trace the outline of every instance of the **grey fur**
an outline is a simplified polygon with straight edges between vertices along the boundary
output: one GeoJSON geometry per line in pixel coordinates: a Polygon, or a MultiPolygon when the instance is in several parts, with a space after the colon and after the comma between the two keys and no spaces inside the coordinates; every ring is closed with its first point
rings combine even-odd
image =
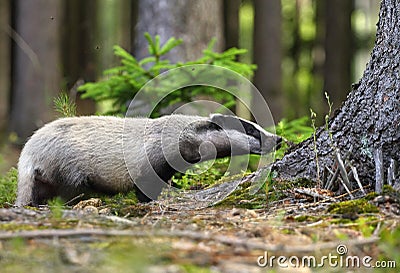
{"type": "Polygon", "coordinates": [[[132,190],[136,185],[152,199],[156,198],[163,184],[158,181],[167,181],[176,170],[184,170],[192,163],[203,161],[215,157],[252,153],[261,154],[271,151],[281,139],[266,132],[256,124],[236,117],[216,114],[207,117],[176,115],[165,116],[157,119],[104,117],[99,116],[62,118],[47,124],[36,132],[27,142],[21,153],[18,165],[19,177],[16,205],[38,205],[55,196],[60,196],[65,199],[71,198],[83,192],[93,192],[116,193],[132,190]]]}

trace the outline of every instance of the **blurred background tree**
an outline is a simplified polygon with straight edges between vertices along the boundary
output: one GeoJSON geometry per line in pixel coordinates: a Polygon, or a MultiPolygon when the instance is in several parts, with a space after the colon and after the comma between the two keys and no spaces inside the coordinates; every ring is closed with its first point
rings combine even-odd
{"type": "MultiPolygon", "coordinates": [[[[330,95],[335,107],[339,107],[350,89],[350,84],[359,80],[374,42],[379,6],[378,0],[172,0],[13,0],[0,0],[0,135],[3,142],[23,143],[35,129],[56,116],[52,105],[53,97],[62,91],[67,92],[78,104],[78,115],[95,113],[98,106],[93,101],[80,99],[77,87],[86,82],[101,79],[103,70],[117,65],[118,61],[113,54],[113,45],[119,45],[140,59],[148,49],[142,33],[148,32],[153,36],[159,33],[162,43],[173,36],[183,39],[183,43],[169,53],[168,58],[176,62],[195,60],[200,56],[213,36],[217,39],[216,51],[234,47],[249,49],[249,54],[239,57],[241,62],[257,64],[258,68],[253,81],[269,104],[276,121],[286,118],[291,120],[308,114],[310,106],[317,112],[326,112],[325,91],[330,95]]],[[[246,116],[239,106],[237,110],[239,115],[246,116]]]]}

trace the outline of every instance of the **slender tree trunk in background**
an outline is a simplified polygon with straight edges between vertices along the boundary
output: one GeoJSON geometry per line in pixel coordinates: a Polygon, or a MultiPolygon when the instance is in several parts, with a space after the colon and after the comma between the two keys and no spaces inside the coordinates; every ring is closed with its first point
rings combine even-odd
{"type": "Polygon", "coordinates": [[[53,103],[53,97],[57,95],[61,88],[62,75],[61,58],[61,27],[63,22],[62,13],[62,0],[39,0],[35,1],[15,0],[15,25],[13,34],[15,53],[14,58],[13,88],[11,114],[10,129],[17,134],[22,142],[36,129],[53,118],[54,118],[53,103]]]}
{"type": "Polygon", "coordinates": [[[137,15],[137,1],[127,0],[119,1],[117,3],[118,14],[118,18],[116,27],[117,31],[117,41],[120,45],[126,49],[130,50],[133,46],[132,42],[134,42],[134,38],[132,37],[134,34],[134,28],[137,15]]]}
{"type": "Polygon", "coordinates": [[[11,16],[10,1],[4,0],[0,2],[0,132],[6,127],[7,123],[9,107],[10,86],[11,66],[11,50],[10,43],[11,45],[10,32],[11,16]]]}
{"type": "Polygon", "coordinates": [[[317,113],[324,113],[328,112],[326,100],[322,87],[324,76],[325,54],[325,46],[326,20],[325,16],[326,6],[326,0],[315,1],[316,23],[316,34],[314,42],[313,51],[313,70],[314,82],[318,82],[320,87],[319,89],[315,91],[311,100],[310,108],[317,113]]]}
{"type": "Polygon", "coordinates": [[[65,12],[66,13],[64,34],[63,51],[67,89],[71,91],[71,97],[77,100],[77,111],[79,115],[87,115],[92,114],[96,111],[94,101],[87,99],[81,99],[76,89],[79,84],[89,81],[96,81],[102,71],[116,64],[113,52],[113,46],[117,44],[127,49],[131,48],[131,20],[132,0],[121,0],[117,2],[89,0],[84,1],[78,0],[70,0],[65,2],[66,7],[65,12]]]}
{"type": "Polygon", "coordinates": [[[111,67],[118,65],[120,60],[114,56],[113,51],[114,45],[118,45],[128,50],[130,49],[132,40],[130,36],[131,34],[131,20],[132,0],[120,0],[116,1],[96,1],[97,19],[95,24],[96,30],[96,41],[100,46],[96,61],[97,74],[101,76],[101,72],[111,67]]]}
{"type": "MultiPolygon", "coordinates": [[[[239,48],[239,40],[240,26],[239,22],[240,20],[239,16],[240,8],[242,1],[240,0],[224,0],[223,5],[224,3],[224,29],[225,45],[225,49],[233,48],[234,47],[239,48]]],[[[251,114],[249,110],[246,106],[241,100],[237,99],[236,101],[235,114],[243,118],[248,119],[252,119],[251,114]]],[[[249,99],[244,102],[248,105],[251,105],[251,98],[247,98],[249,99]]],[[[243,92],[247,92],[244,89],[243,92]]]]}
{"type": "Polygon", "coordinates": [[[347,95],[351,88],[351,72],[353,49],[351,21],[351,16],[354,6],[353,0],[324,0],[325,8],[325,23],[326,27],[325,36],[325,53],[324,76],[324,91],[327,91],[333,103],[337,108],[346,99],[347,95]]]}
{"type": "Polygon", "coordinates": [[[136,37],[138,34],[136,30],[136,28],[138,21],[138,17],[139,1],[135,0],[131,0],[130,20],[130,26],[129,24],[131,41],[130,44],[130,52],[134,52],[135,44],[136,46],[137,37],[136,37]]]}
{"type": "Polygon", "coordinates": [[[224,28],[225,46],[225,50],[233,47],[239,47],[239,12],[241,0],[224,0],[223,4],[224,8],[224,28]]]}
{"type": "Polygon", "coordinates": [[[386,171],[392,158],[398,162],[400,158],[400,35],[400,2],[396,0],[383,0],[381,4],[380,15],[375,45],[363,76],[359,83],[355,84],[351,92],[341,108],[337,110],[329,122],[329,129],[333,139],[333,144],[328,133],[324,128],[317,129],[315,142],[311,138],[294,147],[280,160],[275,163],[273,167],[280,179],[292,180],[298,178],[306,178],[317,181],[316,163],[314,151],[314,144],[316,145],[319,165],[321,174],[326,167],[334,169],[335,156],[332,150],[332,146],[338,147],[342,157],[347,153],[347,160],[357,169],[361,182],[365,185],[372,185],[372,190],[375,183],[375,161],[373,157],[375,152],[381,150],[383,155],[383,166],[386,171]]]}
{"type": "MultiPolygon", "coordinates": [[[[258,67],[255,74],[254,83],[267,102],[275,120],[280,120],[283,116],[283,101],[282,78],[281,64],[282,60],[281,25],[282,18],[281,13],[281,5],[280,0],[269,0],[267,1],[254,1],[255,16],[254,21],[254,48],[253,55],[254,62],[258,67]]],[[[254,106],[252,110],[257,114],[258,105],[256,100],[252,102],[254,106]]]]}
{"type": "Polygon", "coordinates": [[[79,83],[96,80],[97,72],[96,56],[101,49],[97,36],[96,27],[96,0],[69,0],[64,2],[65,6],[65,22],[63,30],[63,55],[64,71],[66,83],[65,89],[73,91],[69,95],[76,100],[78,114],[83,115],[93,114],[95,111],[95,105],[93,101],[88,99],[82,100],[77,92],[76,88],[79,83]]]}
{"type": "Polygon", "coordinates": [[[166,57],[173,62],[182,62],[196,59],[202,56],[202,52],[207,46],[210,40],[214,37],[218,40],[215,49],[219,51],[224,47],[223,35],[222,0],[204,0],[200,1],[194,0],[140,0],[138,8],[138,23],[136,29],[136,40],[134,54],[137,58],[142,58],[148,55],[148,51],[147,42],[143,35],[145,32],[149,32],[152,36],[160,35],[161,43],[165,43],[170,37],[183,38],[183,44],[169,52],[166,57]]]}
{"type": "MultiPolygon", "coordinates": [[[[293,82],[288,89],[285,90],[287,94],[286,93],[287,102],[288,106],[286,106],[285,117],[289,117],[291,119],[298,117],[304,116],[304,103],[302,103],[302,95],[298,92],[299,86],[296,75],[298,73],[300,66],[300,57],[302,50],[302,44],[300,34],[300,5],[299,0],[295,0],[294,3],[296,7],[292,18],[293,22],[293,27],[291,33],[293,41],[287,53],[292,58],[293,62],[293,68],[291,72],[294,74],[293,82]]],[[[289,75],[285,75],[286,77],[289,75]]]]}

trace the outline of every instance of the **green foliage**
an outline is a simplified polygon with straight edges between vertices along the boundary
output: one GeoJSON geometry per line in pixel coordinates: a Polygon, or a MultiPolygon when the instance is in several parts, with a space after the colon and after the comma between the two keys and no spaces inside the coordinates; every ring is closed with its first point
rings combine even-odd
{"type": "Polygon", "coordinates": [[[17,184],[18,176],[18,172],[16,168],[11,168],[4,176],[0,177],[0,207],[6,207],[10,205],[11,204],[13,204],[16,198],[17,184]]]}
{"type": "MultiPolygon", "coordinates": [[[[383,254],[380,258],[381,261],[394,261],[397,266],[397,268],[400,264],[400,246],[399,242],[400,238],[400,227],[395,228],[397,229],[391,230],[386,229],[381,232],[381,239],[379,244],[379,248],[382,250],[383,254]]],[[[381,269],[383,270],[377,272],[388,272],[387,269],[381,269]]]]}
{"type": "Polygon", "coordinates": [[[54,100],[53,101],[55,110],[63,116],[66,117],[71,117],[76,116],[76,104],[72,101],[70,100],[69,96],[65,93],[60,93],[58,97],[54,98],[54,100]]]}
{"type": "Polygon", "coordinates": [[[56,219],[61,219],[63,214],[64,203],[62,199],[58,197],[57,197],[48,201],[48,204],[50,209],[52,213],[52,216],[56,219]]]}
{"type": "MultiPolygon", "coordinates": [[[[310,121],[308,117],[305,116],[300,118],[289,121],[284,118],[276,125],[275,130],[276,134],[284,138],[289,142],[295,143],[299,143],[303,141],[311,136],[313,132],[313,128],[309,126],[310,121]]],[[[288,143],[282,143],[281,148],[276,151],[276,158],[282,158],[284,154],[287,150],[289,148],[288,143]]]]}
{"type": "MultiPolygon", "coordinates": [[[[163,45],[160,44],[160,38],[158,35],[153,38],[146,32],[145,36],[148,42],[148,50],[149,56],[142,59],[138,60],[124,49],[118,46],[114,46],[114,53],[121,61],[121,65],[104,71],[104,79],[97,82],[91,82],[80,86],[79,91],[83,92],[82,98],[91,98],[97,101],[111,101],[113,109],[106,114],[124,114],[127,110],[127,102],[133,99],[140,89],[148,82],[167,70],[181,67],[186,65],[203,64],[217,65],[234,71],[246,77],[251,77],[256,66],[242,63],[236,61],[238,56],[246,53],[247,51],[243,49],[232,48],[220,53],[213,51],[215,40],[210,41],[208,48],[203,51],[203,56],[196,60],[184,63],[171,63],[171,61],[165,58],[165,54],[183,42],[181,39],[171,38],[163,45]]],[[[212,87],[196,86],[190,86],[175,91],[158,104],[156,110],[152,113],[152,117],[156,117],[160,115],[159,110],[173,104],[180,102],[189,102],[198,95],[205,95],[210,96],[225,106],[232,107],[232,100],[234,103],[234,97],[230,94],[212,87]]],[[[179,83],[174,82],[174,86],[179,86],[179,83]]]]}
{"type": "Polygon", "coordinates": [[[172,177],[172,181],[178,188],[185,189],[200,189],[212,184],[221,179],[225,173],[228,167],[230,160],[229,158],[221,158],[215,160],[214,164],[210,167],[210,161],[203,162],[195,165],[191,168],[186,171],[185,174],[177,173],[172,177]]]}
{"type": "Polygon", "coordinates": [[[313,132],[313,128],[309,126],[310,120],[309,122],[309,117],[305,116],[300,118],[289,121],[285,118],[283,119],[276,125],[275,130],[276,134],[284,138],[289,141],[297,144],[303,141],[311,136],[313,132]]]}

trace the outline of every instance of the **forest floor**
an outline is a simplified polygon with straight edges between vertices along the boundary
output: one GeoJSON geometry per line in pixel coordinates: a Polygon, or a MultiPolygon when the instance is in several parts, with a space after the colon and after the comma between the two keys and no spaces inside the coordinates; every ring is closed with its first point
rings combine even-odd
{"type": "Polygon", "coordinates": [[[192,209],[188,207],[170,207],[160,203],[137,204],[121,199],[114,199],[110,202],[98,199],[90,199],[72,207],[54,205],[37,208],[0,208],[0,272],[148,272],[152,273],[214,272],[240,273],[257,272],[399,272],[400,254],[399,240],[400,236],[399,195],[389,191],[380,196],[373,194],[363,198],[351,201],[345,196],[315,200],[305,188],[281,190],[279,200],[267,202],[255,209],[238,208],[254,200],[237,200],[236,205],[223,204],[211,207],[192,209]]]}

